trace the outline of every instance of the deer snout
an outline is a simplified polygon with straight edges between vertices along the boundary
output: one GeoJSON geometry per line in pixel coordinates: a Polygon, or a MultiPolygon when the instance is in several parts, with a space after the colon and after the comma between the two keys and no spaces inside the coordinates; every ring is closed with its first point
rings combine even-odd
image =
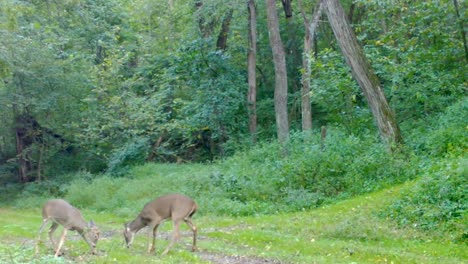
{"type": "Polygon", "coordinates": [[[97,244],[91,244],[91,254],[96,255],[97,254],[96,245],[97,244]]]}
{"type": "Polygon", "coordinates": [[[124,236],[125,242],[127,248],[131,248],[130,247],[133,241],[135,233],[130,231],[127,227],[124,232],[124,236]]]}
{"type": "Polygon", "coordinates": [[[126,248],[130,248],[130,246],[131,246],[133,241],[132,240],[128,240],[128,242],[126,239],[125,244],[126,248]]]}

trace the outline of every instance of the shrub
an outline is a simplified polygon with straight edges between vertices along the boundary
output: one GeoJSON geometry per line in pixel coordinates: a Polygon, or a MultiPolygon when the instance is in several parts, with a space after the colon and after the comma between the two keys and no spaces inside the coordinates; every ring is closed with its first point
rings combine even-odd
{"type": "MultiPolygon", "coordinates": [[[[337,128],[331,128],[325,143],[325,148],[321,151],[320,142],[320,134],[316,133],[308,136],[300,133],[292,136],[287,148],[288,156],[280,158],[283,148],[277,143],[265,143],[230,158],[217,164],[217,170],[211,177],[211,184],[225,192],[232,201],[241,202],[247,206],[252,201],[273,203],[274,207],[264,207],[268,214],[278,211],[295,211],[317,206],[324,202],[377,190],[390,185],[414,178],[418,173],[416,157],[406,152],[394,154],[388,152],[378,139],[368,136],[360,137],[348,135],[337,128]]],[[[252,214],[258,213],[252,210],[252,214]]]]}
{"type": "Polygon", "coordinates": [[[466,97],[449,107],[434,120],[430,120],[424,125],[418,125],[418,127],[426,127],[428,131],[423,131],[423,135],[419,129],[414,129],[408,138],[410,143],[417,152],[424,154],[428,154],[439,157],[447,155],[458,156],[468,151],[468,142],[467,137],[468,129],[466,121],[468,118],[468,97],[466,97]]]}
{"type": "Polygon", "coordinates": [[[152,164],[149,163],[142,166],[131,167],[126,177],[122,177],[116,178],[108,174],[98,176],[91,180],[89,179],[79,178],[69,184],[66,190],[65,198],[75,205],[80,208],[86,208],[99,211],[107,211],[112,212],[120,216],[128,216],[137,214],[147,202],[161,195],[169,193],[178,192],[186,194],[194,198],[198,203],[202,204],[199,213],[210,212],[218,213],[221,209],[220,203],[227,195],[213,188],[209,181],[209,176],[206,170],[207,166],[192,165],[152,164]]]}
{"type": "Polygon", "coordinates": [[[428,167],[423,177],[414,188],[409,189],[402,193],[401,198],[395,202],[388,208],[385,211],[381,212],[383,216],[394,219],[399,224],[403,226],[408,225],[427,231],[435,232],[442,236],[448,233],[451,239],[458,240],[467,240],[466,220],[467,216],[466,212],[468,205],[466,202],[468,197],[468,180],[466,176],[468,173],[468,159],[464,158],[440,161],[428,167]]]}
{"type": "Polygon", "coordinates": [[[64,195],[65,191],[60,182],[48,180],[49,181],[34,182],[28,183],[22,187],[19,196],[22,198],[14,200],[13,205],[18,208],[39,208],[43,205],[46,200],[51,198],[60,197],[64,195]]]}
{"type": "Polygon", "coordinates": [[[151,144],[147,138],[136,138],[123,146],[122,148],[117,149],[113,152],[109,158],[108,163],[108,173],[118,176],[122,176],[128,173],[129,167],[130,165],[134,165],[141,164],[145,161],[150,149],[151,144]]]}
{"type": "Polygon", "coordinates": [[[468,129],[466,121],[468,120],[468,97],[467,97],[450,107],[441,115],[438,121],[438,126],[436,129],[429,133],[429,137],[427,137],[426,144],[430,154],[439,156],[447,154],[459,155],[466,152],[468,149],[468,142],[467,137],[468,129]]]}

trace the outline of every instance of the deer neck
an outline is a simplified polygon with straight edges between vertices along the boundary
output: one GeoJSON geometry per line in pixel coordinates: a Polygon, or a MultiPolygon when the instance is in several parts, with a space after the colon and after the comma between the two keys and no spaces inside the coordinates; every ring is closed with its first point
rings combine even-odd
{"type": "Polygon", "coordinates": [[[130,222],[128,226],[131,231],[133,232],[137,232],[141,229],[145,227],[146,225],[142,220],[142,219],[139,215],[138,217],[131,222],[130,222]]]}
{"type": "Polygon", "coordinates": [[[88,230],[88,226],[87,222],[83,219],[81,219],[74,221],[74,223],[70,226],[70,230],[72,230],[76,231],[81,234],[83,234],[88,230]]]}

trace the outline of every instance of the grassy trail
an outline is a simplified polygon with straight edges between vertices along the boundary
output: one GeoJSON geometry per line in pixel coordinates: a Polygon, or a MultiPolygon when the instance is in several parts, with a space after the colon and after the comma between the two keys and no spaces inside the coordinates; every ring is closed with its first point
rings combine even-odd
{"type": "MultiPolygon", "coordinates": [[[[70,232],[65,243],[65,255],[55,260],[48,242],[42,244],[40,255],[34,256],[33,249],[41,219],[39,209],[31,210],[18,210],[11,208],[0,208],[0,263],[468,263],[468,246],[463,244],[455,244],[445,241],[431,239],[430,234],[424,234],[412,229],[399,229],[391,221],[378,217],[376,211],[395,199],[402,189],[411,187],[414,183],[408,183],[400,186],[367,195],[354,198],[306,212],[265,216],[232,218],[203,216],[193,218],[199,229],[199,252],[195,253],[190,252],[190,231],[183,225],[182,241],[165,257],[145,254],[147,240],[145,229],[136,236],[134,245],[130,250],[123,248],[122,224],[131,219],[118,217],[112,214],[83,211],[85,218],[95,220],[101,228],[103,237],[98,246],[99,252],[97,256],[87,254],[88,250],[86,245],[75,232],[70,232]]],[[[157,251],[159,255],[167,244],[172,226],[168,222],[162,226],[157,242],[157,251]]],[[[43,233],[42,240],[46,241],[47,234],[43,233]]]]}

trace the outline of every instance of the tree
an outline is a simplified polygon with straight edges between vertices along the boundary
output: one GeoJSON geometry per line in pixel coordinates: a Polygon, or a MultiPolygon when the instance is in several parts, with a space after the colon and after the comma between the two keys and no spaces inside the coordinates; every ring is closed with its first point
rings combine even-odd
{"type": "Polygon", "coordinates": [[[286,57],[286,65],[288,80],[288,89],[291,97],[290,103],[291,107],[288,109],[289,113],[289,122],[292,123],[299,119],[300,113],[301,91],[301,83],[298,72],[299,66],[301,63],[301,44],[300,37],[302,29],[298,26],[294,16],[293,7],[293,0],[281,0],[285,19],[285,35],[284,46],[286,57]]]}
{"type": "Polygon", "coordinates": [[[248,22],[249,29],[248,40],[249,40],[248,63],[248,84],[249,86],[247,99],[248,101],[249,128],[250,133],[252,142],[255,143],[257,140],[256,132],[257,134],[257,125],[256,102],[256,94],[257,90],[256,81],[256,68],[257,38],[257,34],[256,25],[257,23],[255,1],[253,0],[248,0],[247,6],[249,15],[249,24],[248,22]]]}
{"type": "Polygon", "coordinates": [[[339,45],[347,63],[351,69],[353,76],[359,84],[367,100],[381,136],[386,143],[390,146],[397,145],[403,143],[403,139],[393,111],[390,107],[387,101],[378,79],[358,42],[356,37],[347,19],[343,8],[338,0],[327,0],[325,3],[327,16],[339,45]]]}
{"type": "Polygon", "coordinates": [[[314,50],[314,42],[312,41],[316,34],[315,34],[319,19],[322,13],[323,7],[323,0],[319,0],[316,4],[314,12],[311,21],[307,18],[301,0],[298,1],[300,7],[304,22],[305,30],[304,40],[303,63],[302,85],[301,92],[301,105],[302,127],[302,131],[308,131],[312,129],[312,114],[310,98],[310,85],[311,69],[310,65],[311,61],[311,51],[314,50]]]}
{"type": "MultiPolygon", "coordinates": [[[[97,117],[97,112],[89,113],[84,100],[94,85],[92,72],[96,62],[106,61],[108,55],[112,55],[109,43],[118,40],[112,33],[119,34],[116,25],[121,23],[119,9],[114,9],[116,3],[107,1],[94,1],[87,4],[79,5],[70,2],[62,3],[35,1],[31,2],[3,1],[0,13],[0,47],[0,68],[2,83],[0,87],[0,112],[9,112],[8,128],[2,136],[8,139],[9,144],[14,145],[15,153],[11,152],[5,157],[19,169],[15,173],[21,183],[41,179],[48,175],[59,175],[64,172],[78,167],[91,168],[85,156],[75,157],[76,151],[82,144],[75,139],[82,133],[83,117],[88,114],[97,117]],[[77,159],[67,163],[66,158],[77,159]]],[[[83,150],[81,154],[90,153],[83,150]]]]}
{"type": "Polygon", "coordinates": [[[278,14],[277,13],[275,0],[266,0],[267,10],[268,27],[270,44],[272,50],[275,72],[275,92],[274,96],[277,131],[278,140],[284,144],[289,139],[289,128],[287,106],[287,75],[285,55],[284,48],[281,40],[279,28],[278,14]]]}

